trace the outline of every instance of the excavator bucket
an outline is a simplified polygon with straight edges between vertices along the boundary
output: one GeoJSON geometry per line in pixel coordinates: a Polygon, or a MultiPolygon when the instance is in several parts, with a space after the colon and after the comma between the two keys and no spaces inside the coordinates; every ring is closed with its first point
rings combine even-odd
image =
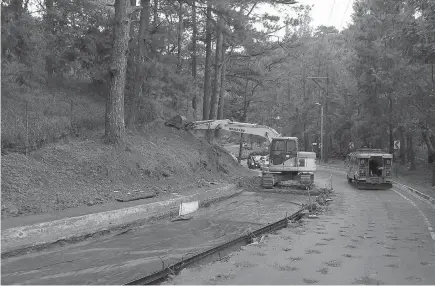
{"type": "Polygon", "coordinates": [[[178,115],[175,116],[165,122],[165,125],[170,127],[174,127],[178,129],[184,128],[185,124],[187,123],[187,119],[185,117],[178,115]]]}

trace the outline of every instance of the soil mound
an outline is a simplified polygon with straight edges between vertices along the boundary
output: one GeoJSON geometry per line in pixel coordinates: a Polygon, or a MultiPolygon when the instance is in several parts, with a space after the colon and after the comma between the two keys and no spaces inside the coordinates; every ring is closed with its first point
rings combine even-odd
{"type": "Polygon", "coordinates": [[[136,132],[128,132],[127,137],[128,147],[124,150],[118,150],[112,146],[103,144],[103,131],[97,132],[84,139],[72,139],[68,142],[52,144],[31,153],[27,156],[15,153],[2,156],[2,218],[50,212],[86,205],[91,205],[134,198],[157,196],[173,190],[182,193],[182,189],[206,186],[211,182],[218,183],[227,182],[244,175],[246,171],[220,146],[212,145],[188,132],[165,126],[163,120],[158,119],[149,124],[141,126],[136,132]]]}

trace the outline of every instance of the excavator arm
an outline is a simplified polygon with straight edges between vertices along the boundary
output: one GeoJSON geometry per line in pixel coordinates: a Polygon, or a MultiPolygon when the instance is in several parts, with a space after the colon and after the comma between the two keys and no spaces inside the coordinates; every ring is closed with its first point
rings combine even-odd
{"type": "Polygon", "coordinates": [[[247,123],[234,122],[230,120],[226,119],[220,120],[209,120],[199,121],[187,122],[185,117],[178,115],[168,120],[164,125],[174,127],[180,129],[182,128],[188,130],[221,130],[232,131],[232,132],[249,134],[261,136],[265,138],[271,142],[273,138],[282,136],[275,130],[267,126],[255,124],[247,123]]]}
{"type": "Polygon", "coordinates": [[[271,142],[273,138],[280,137],[280,134],[275,130],[267,126],[255,124],[247,123],[234,122],[227,119],[222,120],[214,120],[196,121],[185,124],[185,129],[192,130],[224,130],[234,132],[261,136],[265,138],[271,142]]]}

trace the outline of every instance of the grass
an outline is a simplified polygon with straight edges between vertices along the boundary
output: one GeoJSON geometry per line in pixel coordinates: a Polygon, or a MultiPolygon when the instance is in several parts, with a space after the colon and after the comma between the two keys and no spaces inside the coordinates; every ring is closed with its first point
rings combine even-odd
{"type": "MultiPolygon", "coordinates": [[[[7,151],[24,153],[26,145],[26,138],[28,138],[28,150],[36,150],[50,143],[57,142],[70,136],[79,136],[88,132],[104,128],[105,122],[105,97],[83,84],[77,84],[77,87],[59,85],[55,87],[49,88],[36,87],[32,90],[14,89],[6,89],[1,98],[2,111],[1,120],[2,152],[7,151]],[[26,118],[26,108],[27,110],[27,121],[26,118]]],[[[176,112],[157,103],[144,98],[140,107],[140,112],[137,117],[137,123],[142,124],[147,123],[163,116],[173,116],[176,112]]],[[[128,114],[127,105],[124,111],[128,114]]]]}
{"type": "Polygon", "coordinates": [[[28,143],[29,150],[36,150],[49,143],[58,141],[72,134],[78,134],[86,130],[95,130],[104,126],[104,121],[105,109],[104,98],[90,93],[84,95],[66,91],[58,91],[39,89],[22,92],[10,92],[3,94],[1,101],[2,106],[1,123],[2,150],[9,150],[15,152],[23,152],[26,144],[26,137],[28,137],[28,143]],[[26,126],[26,107],[27,109],[27,129],[26,126]]]}

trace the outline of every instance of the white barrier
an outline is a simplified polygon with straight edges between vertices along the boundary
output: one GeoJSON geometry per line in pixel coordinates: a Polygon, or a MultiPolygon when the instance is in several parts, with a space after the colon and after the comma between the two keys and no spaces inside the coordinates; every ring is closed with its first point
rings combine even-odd
{"type": "Polygon", "coordinates": [[[179,216],[186,215],[194,212],[198,210],[199,208],[199,201],[195,201],[193,202],[185,203],[181,202],[179,209],[179,216]]]}

